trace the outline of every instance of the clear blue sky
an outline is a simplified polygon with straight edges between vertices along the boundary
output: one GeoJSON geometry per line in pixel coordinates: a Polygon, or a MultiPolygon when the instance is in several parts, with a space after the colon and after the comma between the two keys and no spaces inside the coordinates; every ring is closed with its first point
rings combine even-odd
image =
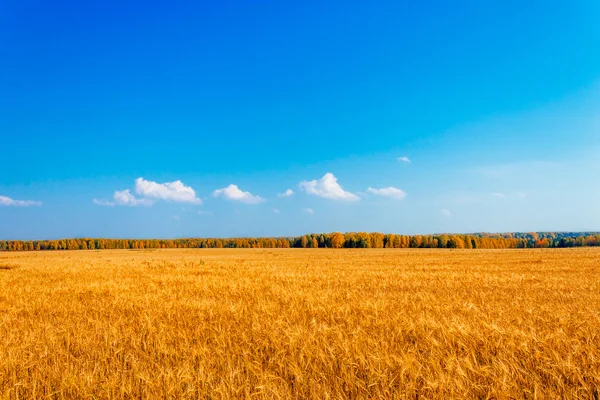
{"type": "Polygon", "coordinates": [[[74,237],[276,236],[328,231],[376,231],[406,233],[559,230],[600,230],[600,1],[560,1],[370,2],[358,1],[304,2],[200,2],[58,1],[3,0],[0,9],[0,239],[30,239],[74,237]]]}

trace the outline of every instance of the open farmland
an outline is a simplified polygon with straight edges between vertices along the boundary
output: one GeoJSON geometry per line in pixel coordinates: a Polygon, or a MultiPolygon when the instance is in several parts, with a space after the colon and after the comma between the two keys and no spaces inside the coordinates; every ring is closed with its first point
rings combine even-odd
{"type": "Polygon", "coordinates": [[[492,398],[598,398],[600,387],[600,249],[594,248],[563,249],[495,250],[285,249],[93,251],[0,253],[0,398],[301,398],[492,398]]]}

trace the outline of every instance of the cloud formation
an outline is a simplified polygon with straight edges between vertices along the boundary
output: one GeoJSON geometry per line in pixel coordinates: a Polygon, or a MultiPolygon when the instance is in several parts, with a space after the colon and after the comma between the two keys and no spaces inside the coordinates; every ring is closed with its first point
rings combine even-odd
{"type": "Polygon", "coordinates": [[[265,201],[262,197],[254,195],[247,191],[242,191],[236,184],[231,184],[225,188],[215,190],[213,193],[213,197],[219,197],[223,198],[227,200],[238,201],[248,204],[257,204],[261,203],[265,201]]]}
{"type": "Polygon", "coordinates": [[[326,173],[320,180],[302,181],[299,185],[300,188],[304,190],[309,194],[333,200],[356,201],[361,199],[357,195],[346,191],[338,184],[337,179],[332,173],[326,173]]]}
{"type": "Polygon", "coordinates": [[[399,157],[398,156],[397,161],[406,163],[410,164],[411,162],[411,160],[406,156],[402,156],[404,157],[399,157]]]}
{"type": "Polygon", "coordinates": [[[28,200],[15,200],[9,197],[4,196],[0,196],[0,206],[7,206],[22,207],[37,206],[41,206],[42,202],[38,201],[28,200]]]}
{"type": "Polygon", "coordinates": [[[403,200],[407,194],[402,190],[394,187],[390,187],[378,189],[373,188],[369,187],[366,191],[375,195],[387,197],[398,200],[403,200]]]}
{"type": "Polygon", "coordinates": [[[135,196],[131,194],[129,189],[124,190],[115,192],[113,197],[116,203],[120,205],[132,206],[136,206],[140,205],[149,206],[153,204],[153,201],[148,199],[139,199],[135,197],[135,196]]]}
{"type": "Polygon", "coordinates": [[[502,193],[492,193],[491,196],[494,197],[499,198],[503,198],[506,196],[502,193]]]}
{"type": "Polygon", "coordinates": [[[294,191],[291,189],[287,189],[285,192],[281,193],[280,193],[276,196],[280,198],[291,197],[293,194],[294,196],[294,191]]]}
{"type": "Polygon", "coordinates": [[[201,199],[197,198],[194,190],[190,187],[185,185],[179,180],[171,182],[162,183],[162,184],[146,180],[141,177],[135,180],[135,190],[138,195],[146,198],[157,199],[176,202],[198,204],[202,204],[201,199]]]}
{"type": "Polygon", "coordinates": [[[115,191],[113,197],[113,201],[109,201],[101,199],[93,199],[93,203],[97,205],[104,206],[114,206],[118,205],[135,207],[136,206],[151,206],[153,203],[153,201],[149,199],[143,199],[137,198],[131,193],[129,189],[119,191],[115,191]]]}
{"type": "Polygon", "coordinates": [[[147,181],[141,177],[135,180],[135,191],[141,198],[136,198],[129,189],[114,192],[113,201],[101,199],[93,199],[94,204],[102,206],[114,206],[118,205],[129,206],[150,206],[154,203],[153,199],[170,201],[183,203],[202,204],[202,201],[196,197],[195,191],[190,187],[186,186],[179,180],[160,184],[152,181],[147,181]]]}
{"type": "Polygon", "coordinates": [[[305,209],[301,210],[307,214],[311,215],[314,214],[314,210],[310,208],[303,208],[305,209]]]}
{"type": "Polygon", "coordinates": [[[450,210],[446,209],[442,209],[440,210],[443,215],[448,218],[452,217],[452,214],[450,210]]]}

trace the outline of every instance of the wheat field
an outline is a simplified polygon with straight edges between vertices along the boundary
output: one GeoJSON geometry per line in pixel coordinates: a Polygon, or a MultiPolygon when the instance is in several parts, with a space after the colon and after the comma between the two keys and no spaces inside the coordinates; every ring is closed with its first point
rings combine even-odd
{"type": "Polygon", "coordinates": [[[600,248],[541,250],[352,250],[302,249],[91,251],[0,253],[0,399],[51,398],[146,398],[183,399],[267,398],[271,399],[520,398],[598,398],[600,387],[600,248]]]}

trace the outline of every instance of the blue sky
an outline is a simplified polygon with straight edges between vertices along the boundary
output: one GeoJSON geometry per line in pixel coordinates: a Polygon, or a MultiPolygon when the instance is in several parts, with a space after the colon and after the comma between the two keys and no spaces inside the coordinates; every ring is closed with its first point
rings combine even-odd
{"type": "Polygon", "coordinates": [[[329,231],[376,231],[404,233],[559,230],[600,230],[600,3],[596,1],[494,2],[366,2],[177,2],[47,2],[23,0],[0,3],[0,239],[31,239],[73,237],[277,236],[329,231]]]}

